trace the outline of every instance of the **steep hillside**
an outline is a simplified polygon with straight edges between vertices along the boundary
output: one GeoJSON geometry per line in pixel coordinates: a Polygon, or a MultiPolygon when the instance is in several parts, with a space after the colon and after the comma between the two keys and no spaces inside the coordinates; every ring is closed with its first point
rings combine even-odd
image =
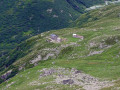
{"type": "Polygon", "coordinates": [[[120,6],[119,4],[117,5],[112,5],[83,14],[76,22],[77,26],[81,25],[81,21],[83,21],[83,18],[86,19],[85,24],[82,24],[82,28],[77,27],[73,28],[67,28],[59,30],[54,30],[42,33],[29,39],[28,39],[22,43],[16,48],[7,55],[2,58],[0,58],[0,62],[2,62],[2,64],[0,64],[1,73],[1,82],[13,76],[17,73],[18,73],[16,76],[5,82],[1,84],[0,88],[3,89],[13,90],[17,89],[20,90],[24,89],[28,90],[39,89],[51,89],[55,88],[60,89],[66,89],[71,88],[71,90],[76,89],[84,89],[89,90],[89,88],[92,88],[96,90],[104,88],[102,89],[104,90],[119,89],[120,67],[119,63],[120,53],[119,47],[120,43],[120,21],[119,10],[120,6]],[[53,34],[57,35],[63,40],[59,42],[55,41],[51,41],[50,35],[51,35],[55,36],[53,34]],[[73,33],[84,37],[84,39],[77,38],[73,37],[73,33]],[[119,80],[117,81],[111,81],[109,80],[119,80]],[[95,88],[94,85],[99,85],[95,88]],[[17,72],[22,72],[20,73],[17,72]]]}
{"type": "Polygon", "coordinates": [[[101,3],[103,0],[83,0],[42,0],[4,0],[6,1],[0,0],[0,56],[2,56],[6,54],[10,50],[14,48],[19,43],[34,35],[40,34],[42,32],[55,29],[59,29],[67,27],[71,22],[72,21],[76,19],[81,13],[83,13],[85,8],[90,6],[94,4],[101,3]]]}
{"type": "MultiPolygon", "coordinates": [[[[119,12],[119,6],[120,4],[119,3],[114,5],[110,6],[112,5],[106,7],[100,8],[98,12],[97,8],[96,10],[92,10],[87,13],[86,13],[82,15],[76,20],[73,22],[73,26],[82,27],[84,27],[89,26],[94,27],[95,24],[94,23],[101,21],[105,22],[107,20],[111,20],[116,18],[117,16],[119,19],[120,16],[118,12],[119,12]],[[114,9],[109,9],[112,8],[114,9]],[[104,13],[103,11],[104,9],[104,13]]],[[[98,24],[97,26],[99,26],[98,24]]]]}

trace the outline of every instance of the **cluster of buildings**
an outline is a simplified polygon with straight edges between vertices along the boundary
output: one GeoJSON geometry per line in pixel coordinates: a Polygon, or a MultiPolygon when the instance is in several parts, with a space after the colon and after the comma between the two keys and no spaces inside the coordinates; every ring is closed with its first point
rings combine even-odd
{"type": "MultiPolygon", "coordinates": [[[[50,34],[50,36],[48,37],[46,37],[48,42],[58,43],[67,41],[67,39],[66,38],[62,38],[55,34],[50,34]]],[[[72,37],[74,38],[78,38],[82,40],[84,39],[84,37],[76,34],[73,34],[72,37]]]]}

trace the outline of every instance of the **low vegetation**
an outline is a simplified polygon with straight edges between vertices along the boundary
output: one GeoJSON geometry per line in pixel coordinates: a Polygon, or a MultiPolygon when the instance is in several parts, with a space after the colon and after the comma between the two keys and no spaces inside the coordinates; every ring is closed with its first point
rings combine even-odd
{"type": "MultiPolygon", "coordinates": [[[[120,57],[120,52],[119,48],[120,44],[120,23],[119,10],[120,6],[118,5],[111,5],[100,9],[91,11],[85,14],[84,14],[74,23],[77,23],[76,27],[72,28],[67,28],[59,30],[54,30],[42,33],[39,35],[33,37],[25,41],[12,51],[6,56],[1,59],[0,60],[5,60],[1,66],[1,71],[2,71],[0,74],[4,76],[5,72],[12,69],[13,70],[12,75],[17,75],[13,77],[14,78],[9,79],[1,84],[0,89],[16,90],[16,89],[20,90],[24,89],[29,90],[38,89],[43,90],[47,88],[48,89],[56,88],[61,89],[76,89],[80,88],[84,90],[84,85],[79,86],[76,84],[63,84],[54,82],[56,74],[58,74],[56,70],[58,68],[64,68],[69,71],[70,70],[74,69],[80,71],[81,71],[80,77],[83,73],[89,75],[102,82],[107,81],[110,85],[103,87],[102,86],[98,89],[106,90],[115,89],[119,89],[120,87],[119,83],[120,71],[119,59],[120,57]],[[47,37],[53,33],[63,38],[67,39],[67,41],[66,42],[56,43],[48,42],[46,38],[47,37]],[[53,75],[53,73],[45,77],[40,77],[41,75],[45,76],[42,74],[41,70],[51,70],[51,68],[56,71],[53,75]],[[76,38],[71,35],[75,33],[79,35],[84,36],[83,40],[76,38]],[[81,17],[84,17],[86,20],[84,24],[80,21],[84,20],[81,17]],[[33,63],[30,62],[33,60],[38,60],[37,62],[33,63]],[[45,57],[49,57],[45,60],[43,60],[44,56],[45,57]],[[6,67],[4,70],[2,67],[6,67]],[[42,59],[40,59],[40,54],[41,56],[42,59]],[[52,55],[53,56],[49,56],[47,55],[52,55]],[[99,16],[100,13],[100,18],[99,16]],[[12,63],[7,63],[10,62],[12,63]]],[[[73,81],[72,81],[67,73],[66,73],[62,75],[68,77],[68,79],[64,79],[70,81],[70,83],[76,82],[75,81],[75,77],[73,81]]]]}

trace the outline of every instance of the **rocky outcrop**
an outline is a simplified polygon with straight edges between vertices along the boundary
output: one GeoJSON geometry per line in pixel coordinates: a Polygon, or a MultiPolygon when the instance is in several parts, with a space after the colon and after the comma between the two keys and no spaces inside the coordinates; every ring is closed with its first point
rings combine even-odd
{"type": "Polygon", "coordinates": [[[41,55],[38,55],[38,57],[30,61],[31,64],[37,63],[38,61],[42,60],[42,59],[41,55]]]}
{"type": "Polygon", "coordinates": [[[50,58],[54,59],[60,54],[61,50],[70,46],[76,46],[76,47],[80,45],[76,43],[71,42],[73,43],[71,43],[67,44],[59,46],[60,47],[50,48],[45,48],[39,51],[39,54],[35,57],[37,58],[35,58],[29,62],[31,63],[29,64],[35,64],[42,60],[48,60],[50,58]]]}
{"type": "Polygon", "coordinates": [[[39,51],[40,55],[39,53],[38,56],[32,60],[31,59],[30,64],[34,64],[37,63],[42,60],[49,60],[47,59],[51,58],[55,59],[57,57],[61,50],[60,49],[62,48],[57,47],[59,48],[49,48],[43,49],[39,51]]]}
{"type": "Polygon", "coordinates": [[[111,82],[109,81],[102,81],[98,79],[100,78],[96,78],[87,74],[83,73],[81,70],[73,69],[75,68],[70,69],[66,68],[48,68],[50,69],[44,68],[44,69],[37,72],[41,72],[39,79],[40,80],[45,77],[48,78],[52,76],[53,77],[53,81],[41,83],[38,81],[34,81],[37,82],[36,84],[35,83],[31,85],[37,85],[38,85],[39,82],[39,85],[43,84],[42,85],[47,83],[47,84],[51,83],[53,84],[57,84],[70,85],[71,87],[75,87],[73,86],[75,85],[79,87],[81,87],[86,90],[100,90],[101,88],[108,87],[113,85],[112,80],[111,82]]]}
{"type": "Polygon", "coordinates": [[[9,75],[11,74],[12,70],[10,70],[8,71],[0,77],[1,79],[6,80],[9,75]]]}
{"type": "Polygon", "coordinates": [[[89,53],[88,56],[97,55],[95,54],[100,54],[105,50],[102,50],[98,51],[94,51],[89,53]]]}

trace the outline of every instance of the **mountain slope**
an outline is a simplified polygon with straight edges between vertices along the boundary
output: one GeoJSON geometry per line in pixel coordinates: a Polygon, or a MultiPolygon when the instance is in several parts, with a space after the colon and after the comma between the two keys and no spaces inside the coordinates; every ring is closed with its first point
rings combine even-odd
{"type": "Polygon", "coordinates": [[[85,8],[90,6],[94,4],[101,3],[104,1],[102,0],[89,0],[91,1],[83,0],[85,1],[79,0],[16,0],[13,1],[9,0],[4,1],[0,0],[0,6],[1,4],[0,10],[1,14],[0,12],[0,56],[2,56],[6,54],[10,50],[17,46],[17,44],[21,42],[34,35],[40,34],[42,32],[54,29],[60,29],[69,26],[70,22],[74,20],[82,13],[83,13],[85,8]],[[91,4],[88,4],[89,3],[91,4]]]}
{"type": "MultiPolygon", "coordinates": [[[[56,83],[51,82],[55,80],[56,79],[51,76],[42,77],[39,81],[38,79],[40,77],[41,73],[41,71],[39,74],[39,71],[45,68],[51,69],[49,68],[53,67],[55,70],[60,67],[63,68],[77,68],[75,69],[80,70],[83,72],[91,75],[95,77],[98,77],[105,80],[113,80],[119,79],[120,75],[119,71],[120,69],[119,60],[120,52],[119,48],[120,40],[120,23],[119,10],[120,6],[118,5],[112,5],[100,9],[94,10],[85,14],[83,14],[77,21],[77,26],[79,26],[79,22],[81,22],[83,18],[80,18],[83,17],[88,20],[86,20],[85,24],[83,24],[82,28],[77,27],[73,28],[69,28],[58,30],[54,30],[42,33],[42,34],[35,36],[25,41],[21,44],[15,49],[8,54],[8,56],[4,56],[4,57],[0,59],[2,63],[1,66],[1,77],[2,77],[7,74],[6,71],[12,71],[9,76],[3,79],[4,80],[5,80],[15,75],[16,73],[20,72],[22,72],[13,78],[12,78],[7,82],[2,83],[1,89],[6,88],[8,88],[9,85],[9,89],[12,90],[17,88],[19,89],[23,88],[28,89],[45,89],[45,87],[49,86],[53,86],[55,89],[56,83]],[[51,43],[48,38],[50,34],[54,34],[53,33],[57,35],[66,40],[64,43],[64,41],[60,43],[51,43]],[[74,38],[71,34],[75,33],[79,35],[84,36],[84,40],[82,40],[78,38],[74,38]],[[45,84],[39,84],[41,80],[45,84]],[[21,77],[24,79],[22,79],[16,80],[21,77]],[[29,83],[33,82],[32,85],[29,83]],[[27,70],[25,71],[23,73],[23,70],[27,70]],[[48,80],[49,78],[50,82],[46,80],[48,80]],[[100,17],[98,17],[99,15],[100,13],[100,17]],[[38,83],[37,85],[35,84],[38,83]]],[[[61,89],[62,86],[64,90],[71,87],[68,85],[64,85],[59,83],[57,88],[61,89]]],[[[118,82],[114,84],[116,85],[109,88],[115,88],[119,87],[119,80],[118,82]]],[[[75,87],[73,84],[73,89],[81,88],[75,82],[75,87]]],[[[109,84],[108,86],[105,87],[109,87],[109,84]]]]}
{"type": "MultiPolygon", "coordinates": [[[[104,24],[105,20],[111,20],[116,18],[117,16],[119,19],[119,12],[118,14],[119,10],[119,2],[117,6],[115,5],[117,4],[108,7],[104,7],[100,9],[99,8],[99,12],[98,10],[94,10],[90,11],[89,12],[82,15],[76,20],[75,21],[74,23],[73,21],[73,25],[79,27],[86,27],[87,25],[93,27],[94,27],[95,24],[94,23],[98,21],[98,22],[103,21],[104,24]],[[110,11],[110,8],[114,8],[112,9],[110,11]],[[103,11],[104,9],[104,13],[103,11]]],[[[97,26],[99,26],[98,24],[97,26]]]]}

